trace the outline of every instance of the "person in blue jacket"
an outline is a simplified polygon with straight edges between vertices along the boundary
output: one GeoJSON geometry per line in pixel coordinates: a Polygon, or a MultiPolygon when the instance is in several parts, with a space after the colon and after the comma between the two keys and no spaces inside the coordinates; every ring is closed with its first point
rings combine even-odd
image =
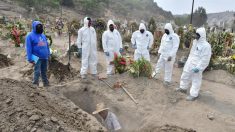
{"type": "Polygon", "coordinates": [[[27,58],[28,62],[34,65],[34,73],[33,84],[39,86],[39,78],[41,74],[44,88],[49,86],[49,82],[47,76],[47,70],[48,60],[50,56],[50,52],[49,47],[46,36],[43,33],[43,25],[42,23],[38,21],[34,21],[32,24],[32,30],[26,37],[26,46],[27,58]]]}

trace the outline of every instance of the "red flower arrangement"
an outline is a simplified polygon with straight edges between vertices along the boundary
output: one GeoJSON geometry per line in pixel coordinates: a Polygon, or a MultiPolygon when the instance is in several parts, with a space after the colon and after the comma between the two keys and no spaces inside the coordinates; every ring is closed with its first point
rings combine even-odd
{"type": "Polygon", "coordinates": [[[14,40],[16,48],[17,47],[19,47],[21,42],[20,39],[20,30],[19,30],[14,26],[12,29],[11,33],[12,35],[13,40],[14,40]]]}
{"type": "Polygon", "coordinates": [[[116,53],[114,53],[114,60],[109,64],[113,64],[115,68],[115,73],[119,73],[119,74],[123,73],[127,71],[126,64],[127,66],[126,58],[125,58],[122,56],[120,56],[116,53]]]}

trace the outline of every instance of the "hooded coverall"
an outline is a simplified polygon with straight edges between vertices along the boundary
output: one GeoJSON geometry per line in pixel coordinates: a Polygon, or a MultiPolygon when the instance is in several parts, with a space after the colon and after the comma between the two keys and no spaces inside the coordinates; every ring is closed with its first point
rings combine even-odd
{"type": "Polygon", "coordinates": [[[89,21],[86,16],[84,19],[84,26],[80,29],[79,29],[78,33],[77,44],[78,48],[82,48],[82,63],[81,70],[80,74],[82,75],[86,75],[87,73],[88,68],[90,68],[90,73],[94,75],[97,74],[97,41],[96,32],[94,28],[90,26],[90,28],[88,25],[89,21]]]}
{"type": "Polygon", "coordinates": [[[211,56],[211,46],[206,40],[206,33],[205,28],[200,28],[196,30],[196,33],[200,34],[200,36],[199,40],[195,40],[193,41],[193,45],[190,52],[188,59],[184,67],[180,82],[180,88],[186,90],[189,86],[189,85],[192,81],[192,85],[190,91],[190,96],[194,97],[198,97],[202,81],[202,74],[203,72],[209,64],[211,56]],[[196,68],[200,71],[196,73],[191,69],[193,69],[196,68]]]}
{"type": "Polygon", "coordinates": [[[146,32],[146,28],[144,24],[142,23],[140,23],[139,30],[136,31],[132,34],[131,42],[134,47],[136,47],[134,54],[134,60],[137,60],[141,58],[142,57],[149,61],[150,61],[149,47],[150,49],[153,43],[153,36],[151,32],[147,31],[146,32]],[[143,29],[144,29],[144,33],[141,33],[140,30],[143,29]]]}

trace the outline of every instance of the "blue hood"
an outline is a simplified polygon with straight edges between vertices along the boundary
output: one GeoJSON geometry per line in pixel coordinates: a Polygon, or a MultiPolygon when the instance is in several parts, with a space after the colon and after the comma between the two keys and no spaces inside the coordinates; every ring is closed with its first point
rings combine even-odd
{"type": "Polygon", "coordinates": [[[32,26],[32,32],[36,33],[36,26],[39,24],[41,24],[41,22],[37,21],[33,21],[32,26]]]}

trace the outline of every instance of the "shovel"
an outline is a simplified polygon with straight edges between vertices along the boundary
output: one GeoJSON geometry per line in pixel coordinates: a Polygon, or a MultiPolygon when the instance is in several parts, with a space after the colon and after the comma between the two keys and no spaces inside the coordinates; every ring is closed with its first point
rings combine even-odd
{"type": "Polygon", "coordinates": [[[68,64],[68,69],[70,72],[70,68],[71,54],[71,32],[69,30],[69,44],[68,57],[69,57],[68,64]]]}

